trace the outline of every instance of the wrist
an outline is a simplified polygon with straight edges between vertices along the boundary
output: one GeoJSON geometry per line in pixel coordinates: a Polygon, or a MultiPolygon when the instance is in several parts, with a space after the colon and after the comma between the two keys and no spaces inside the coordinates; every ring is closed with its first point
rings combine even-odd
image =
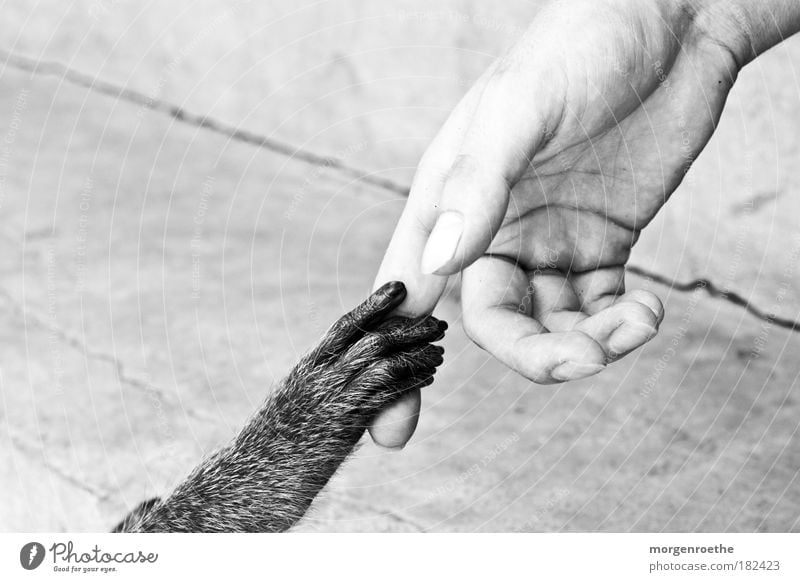
{"type": "Polygon", "coordinates": [[[756,57],[800,30],[800,3],[796,0],[679,0],[693,16],[694,26],[698,33],[727,50],[731,55],[740,69],[756,57]]]}

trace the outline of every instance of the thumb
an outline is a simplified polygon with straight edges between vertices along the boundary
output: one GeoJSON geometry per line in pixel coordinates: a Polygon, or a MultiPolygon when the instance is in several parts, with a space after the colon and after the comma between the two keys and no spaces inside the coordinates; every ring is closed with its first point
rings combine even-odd
{"type": "Polygon", "coordinates": [[[407,202],[385,254],[374,284],[374,290],[390,281],[397,280],[403,281],[407,290],[407,298],[397,311],[401,315],[416,316],[432,312],[445,287],[447,278],[421,272],[421,261],[423,252],[438,218],[442,204],[442,193],[475,109],[485,86],[491,77],[492,72],[487,70],[454,109],[427,149],[418,166],[407,202]]]}
{"type": "MultiPolygon", "coordinates": [[[[439,214],[422,253],[421,270],[424,274],[451,275],[464,269],[485,253],[502,224],[508,208],[511,189],[529,167],[535,153],[555,130],[561,118],[562,107],[557,84],[547,82],[547,71],[522,70],[502,61],[485,85],[442,189],[439,214]]],[[[516,57],[512,52],[506,59],[513,61],[516,57]]]]}
{"type": "Polygon", "coordinates": [[[441,211],[430,234],[423,250],[420,268],[423,274],[451,275],[465,268],[484,254],[501,225],[508,207],[510,191],[508,182],[495,168],[489,167],[472,155],[461,155],[451,170],[442,194],[441,211]]]}

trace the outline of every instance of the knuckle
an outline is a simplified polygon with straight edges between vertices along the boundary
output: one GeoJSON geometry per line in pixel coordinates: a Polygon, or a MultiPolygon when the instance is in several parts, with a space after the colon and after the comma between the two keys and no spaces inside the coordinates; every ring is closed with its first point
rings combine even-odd
{"type": "Polygon", "coordinates": [[[449,172],[448,179],[458,178],[463,180],[467,180],[476,175],[481,171],[481,162],[476,156],[468,153],[459,153],[456,157],[449,172]]]}
{"type": "Polygon", "coordinates": [[[335,337],[344,335],[353,325],[354,321],[354,317],[352,312],[351,312],[344,315],[333,324],[326,335],[330,337],[335,337]]]}

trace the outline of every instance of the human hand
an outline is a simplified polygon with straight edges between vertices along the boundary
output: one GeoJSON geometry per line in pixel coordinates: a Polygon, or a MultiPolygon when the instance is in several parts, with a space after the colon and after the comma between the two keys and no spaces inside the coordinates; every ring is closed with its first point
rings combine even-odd
{"type": "MultiPolygon", "coordinates": [[[[679,183],[712,134],[739,68],[734,52],[699,19],[693,3],[673,0],[567,0],[547,6],[508,54],[494,63],[462,99],[422,157],[408,200],[377,277],[376,287],[389,280],[403,280],[409,293],[399,312],[412,316],[432,311],[450,275],[462,271],[463,328],[476,343],[524,376],[538,383],[562,382],[590,376],[654,337],[663,316],[662,304],[654,294],[642,290],[624,291],[624,268],[636,239],[679,183]]],[[[370,429],[375,442],[390,447],[403,446],[413,433],[420,403],[418,390],[383,412],[370,429]]]]}

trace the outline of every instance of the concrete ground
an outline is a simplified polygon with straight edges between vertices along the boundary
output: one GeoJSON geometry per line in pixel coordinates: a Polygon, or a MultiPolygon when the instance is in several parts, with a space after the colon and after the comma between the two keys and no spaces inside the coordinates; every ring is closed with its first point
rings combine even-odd
{"type": "MultiPolygon", "coordinates": [[[[0,91],[0,239],[0,397],[0,531],[106,531],[136,502],[165,491],[202,457],[231,437],[266,393],[331,322],[365,296],[404,200],[402,194],[300,155],[288,155],[200,121],[214,109],[200,100],[174,100],[198,117],[176,115],[134,81],[103,85],[13,58],[2,70],[0,91]],[[123,85],[146,97],[113,93],[123,85]]],[[[533,386],[470,343],[459,327],[457,291],[443,301],[437,314],[451,322],[446,361],[435,384],[426,390],[418,433],[403,452],[383,452],[367,441],[331,483],[299,531],[800,531],[800,405],[797,357],[800,335],[783,324],[798,317],[795,225],[799,200],[796,135],[773,134],[755,100],[770,101],[770,118],[796,119],[797,91],[782,86],[758,93],[799,50],[796,42],[746,74],[732,96],[729,117],[680,195],[695,202],[701,190],[709,195],[699,211],[673,201],[637,248],[634,265],[656,277],[629,276],[628,285],[649,288],[664,298],[668,313],[659,336],[644,348],[595,378],[556,387],[533,386]],[[704,276],[747,299],[757,314],[690,282],[704,276]],[[740,132],[751,140],[743,154],[734,145],[740,132]]],[[[371,116],[341,128],[346,137],[336,144],[336,123],[327,124],[322,144],[306,133],[331,110],[312,111],[298,127],[284,126],[272,136],[380,173],[374,176],[406,185],[416,157],[445,105],[398,144],[357,128],[384,127],[371,116]]],[[[33,39],[18,42],[29,55],[70,63],[102,77],[102,69],[64,45],[85,45],[53,28],[39,52],[33,39]]],[[[262,131],[233,116],[234,105],[215,118],[241,129],[262,131]]],[[[380,111],[381,94],[370,94],[371,112],[380,111]]],[[[116,3],[91,5],[122,10],[116,3]]]]}

